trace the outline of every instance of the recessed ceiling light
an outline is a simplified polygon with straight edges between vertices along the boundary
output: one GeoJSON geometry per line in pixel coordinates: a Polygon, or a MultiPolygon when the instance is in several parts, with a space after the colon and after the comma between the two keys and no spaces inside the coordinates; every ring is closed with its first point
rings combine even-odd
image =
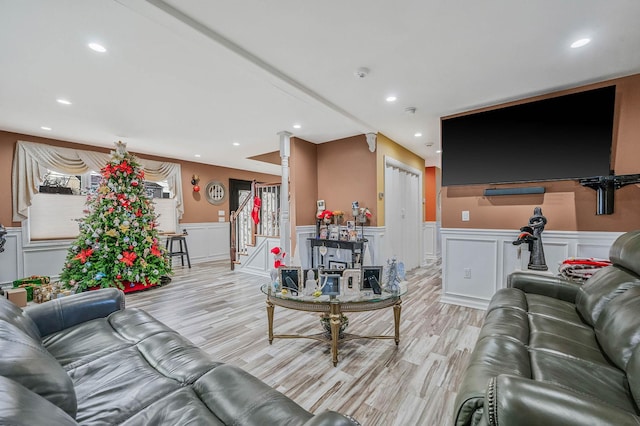
{"type": "Polygon", "coordinates": [[[238,142],[233,142],[232,145],[235,146],[240,146],[240,143],[238,142]]]}
{"type": "Polygon", "coordinates": [[[302,126],[299,124],[295,124],[294,123],[293,128],[298,129],[300,129],[302,126]]]}
{"type": "Polygon", "coordinates": [[[65,99],[60,98],[56,100],[59,103],[65,105],[69,105],[73,104],[69,101],[65,99]]]}
{"type": "Polygon", "coordinates": [[[418,132],[417,132],[413,135],[416,137],[421,137],[422,135],[422,133],[418,132]]]}
{"type": "Polygon", "coordinates": [[[572,48],[578,48],[584,46],[590,42],[591,40],[588,38],[583,38],[573,42],[570,46],[572,48]]]}
{"type": "Polygon", "coordinates": [[[43,130],[50,131],[53,129],[51,127],[45,126],[41,126],[42,131],[43,130]]]}
{"type": "Polygon", "coordinates": [[[199,154],[195,154],[194,157],[199,158],[202,156],[199,154]]]}
{"type": "Polygon", "coordinates": [[[386,99],[387,102],[393,102],[397,100],[397,97],[392,95],[393,96],[388,96],[386,99]]]}
{"type": "Polygon", "coordinates": [[[96,43],[89,43],[88,46],[91,49],[97,52],[102,53],[106,52],[106,48],[100,44],[96,43]]]}

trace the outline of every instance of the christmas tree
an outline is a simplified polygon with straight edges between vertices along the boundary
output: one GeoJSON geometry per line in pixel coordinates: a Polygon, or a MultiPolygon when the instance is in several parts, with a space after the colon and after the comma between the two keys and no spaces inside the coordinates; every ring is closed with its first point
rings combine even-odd
{"type": "Polygon", "coordinates": [[[160,284],[161,278],[171,273],[171,265],[163,249],[159,243],[156,218],[153,205],[148,198],[144,189],[144,173],[135,157],[127,152],[125,143],[118,142],[109,163],[101,170],[101,181],[96,192],[88,196],[86,212],[87,216],[79,221],[80,234],[69,250],[60,280],[67,288],[76,288],[78,292],[95,287],[117,287],[128,292],[160,284]]]}

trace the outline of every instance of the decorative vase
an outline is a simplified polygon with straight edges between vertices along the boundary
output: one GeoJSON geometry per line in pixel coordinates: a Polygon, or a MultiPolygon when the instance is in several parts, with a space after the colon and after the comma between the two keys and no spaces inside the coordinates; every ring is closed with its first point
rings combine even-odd
{"type": "MultiPolygon", "coordinates": [[[[324,330],[324,336],[329,339],[331,339],[331,328],[330,319],[328,315],[323,315],[320,319],[321,324],[324,330]]],[[[348,318],[343,313],[341,316],[341,321],[338,338],[341,339],[344,337],[344,332],[348,326],[349,322],[348,318]]]]}

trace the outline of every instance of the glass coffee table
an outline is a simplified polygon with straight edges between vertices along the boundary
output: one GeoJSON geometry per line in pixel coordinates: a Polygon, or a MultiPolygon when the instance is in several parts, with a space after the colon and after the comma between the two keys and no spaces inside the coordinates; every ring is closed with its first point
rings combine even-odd
{"type": "Polygon", "coordinates": [[[371,291],[363,291],[358,294],[333,296],[323,295],[317,297],[302,295],[293,295],[289,292],[284,294],[279,291],[273,291],[270,284],[265,284],[260,288],[267,297],[268,338],[271,345],[274,338],[305,338],[328,342],[331,346],[333,366],[336,366],[338,361],[338,346],[340,342],[356,339],[394,339],[397,346],[400,339],[400,330],[401,298],[407,291],[406,282],[400,284],[399,292],[393,293],[383,291],[381,295],[375,294],[371,291]],[[324,314],[330,325],[330,333],[322,333],[310,335],[290,335],[273,333],[273,319],[275,306],[306,312],[314,312],[324,314]],[[365,336],[345,333],[341,333],[341,320],[344,313],[355,312],[364,312],[378,310],[387,308],[393,308],[395,335],[365,336]]]}

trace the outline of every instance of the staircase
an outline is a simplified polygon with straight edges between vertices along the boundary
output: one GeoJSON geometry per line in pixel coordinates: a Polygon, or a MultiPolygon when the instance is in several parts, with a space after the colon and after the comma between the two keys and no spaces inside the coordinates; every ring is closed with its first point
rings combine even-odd
{"type": "Polygon", "coordinates": [[[258,183],[254,182],[248,195],[240,204],[239,208],[231,214],[231,270],[240,269],[247,272],[268,276],[273,264],[272,257],[269,250],[279,245],[280,237],[280,209],[281,183],[258,183]],[[258,219],[257,225],[254,218],[258,219]]]}

